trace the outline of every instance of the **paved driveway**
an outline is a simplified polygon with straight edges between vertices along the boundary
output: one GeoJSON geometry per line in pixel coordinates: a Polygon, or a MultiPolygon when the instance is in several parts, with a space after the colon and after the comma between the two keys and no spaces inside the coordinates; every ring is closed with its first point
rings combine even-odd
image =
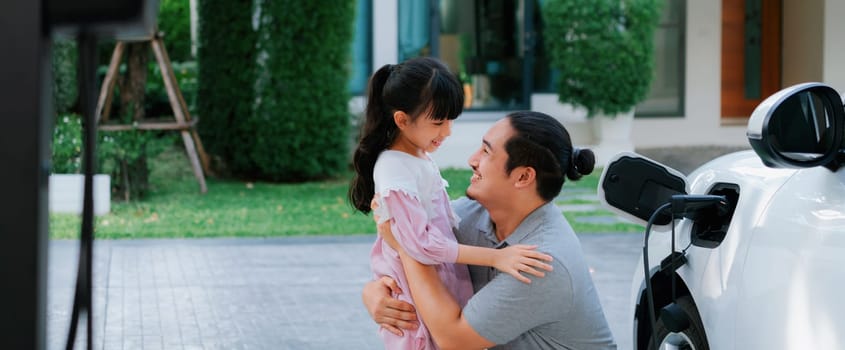
{"type": "MultiPolygon", "coordinates": [[[[381,349],[382,345],[376,334],[376,326],[369,318],[360,301],[360,288],[369,278],[368,256],[373,236],[254,239],[221,239],[97,241],[95,245],[94,288],[95,349],[381,349]]],[[[580,237],[607,316],[621,349],[630,349],[630,344],[623,343],[629,289],[641,244],[642,234],[594,234],[580,237]]],[[[78,241],[52,241],[49,248],[48,349],[60,349],[65,347],[75,281],[78,241]]],[[[78,332],[77,348],[83,349],[85,330],[82,326],[78,332]]]]}

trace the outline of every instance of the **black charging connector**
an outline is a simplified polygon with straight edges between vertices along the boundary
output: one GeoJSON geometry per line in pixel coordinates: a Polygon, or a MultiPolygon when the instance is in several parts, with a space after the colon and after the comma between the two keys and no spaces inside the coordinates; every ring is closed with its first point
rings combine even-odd
{"type": "Polygon", "coordinates": [[[670,255],[663,259],[660,264],[660,272],[666,275],[667,277],[672,275],[677,269],[686,264],[688,260],[682,252],[673,251],[670,255]]]}
{"type": "Polygon", "coordinates": [[[695,220],[703,213],[714,210],[718,216],[723,216],[729,214],[729,208],[726,197],[721,195],[673,195],[670,199],[672,216],[676,218],[684,217],[695,220]]]}

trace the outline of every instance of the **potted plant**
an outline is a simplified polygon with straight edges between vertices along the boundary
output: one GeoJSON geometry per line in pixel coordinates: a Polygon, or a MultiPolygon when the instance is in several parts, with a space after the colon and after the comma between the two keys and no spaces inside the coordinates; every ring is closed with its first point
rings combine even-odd
{"type": "Polygon", "coordinates": [[[654,33],[660,17],[661,0],[545,0],[542,10],[544,25],[544,40],[552,68],[557,70],[559,77],[556,87],[559,101],[586,109],[588,117],[593,123],[597,143],[596,150],[600,161],[620,151],[633,150],[630,135],[635,105],[646,98],[653,78],[654,33]]]}
{"type": "MultiPolygon", "coordinates": [[[[53,131],[52,164],[52,170],[49,179],[49,206],[50,212],[63,213],[73,213],[78,214],[82,212],[84,183],[84,175],[81,174],[82,143],[82,130],[81,119],[77,114],[60,115],[56,121],[55,127],[53,131]]],[[[94,211],[96,215],[104,215],[110,211],[110,176],[106,174],[96,174],[93,179],[94,211]]]]}

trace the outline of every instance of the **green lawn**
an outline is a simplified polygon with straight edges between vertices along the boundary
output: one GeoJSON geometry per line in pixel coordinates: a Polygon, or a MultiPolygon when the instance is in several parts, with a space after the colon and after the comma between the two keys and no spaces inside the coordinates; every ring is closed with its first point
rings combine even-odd
{"type": "MultiPolygon", "coordinates": [[[[245,236],[256,237],[299,235],[341,235],[374,233],[374,225],[370,217],[354,211],[346,199],[349,177],[330,181],[294,184],[230,181],[207,178],[208,193],[201,195],[182,150],[177,148],[161,155],[152,162],[151,193],[143,201],[125,202],[112,201],[110,214],[97,217],[95,231],[96,237],[113,239],[128,238],[234,237],[245,236]]],[[[54,238],[77,238],[81,220],[78,215],[50,214],[50,236],[54,238]]],[[[640,226],[626,224],[602,225],[576,223],[573,219],[582,213],[566,214],[578,233],[642,231],[640,226]]],[[[449,193],[452,198],[461,196],[468,185],[471,174],[469,170],[444,169],[443,176],[450,182],[449,193]]],[[[595,191],[600,171],[577,182],[567,182],[565,187],[581,188],[585,191],[595,191]]],[[[608,212],[600,210],[589,215],[612,215],[608,212]]],[[[556,203],[565,204],[571,201],[563,200],[556,203]]],[[[574,198],[571,203],[584,202],[574,198]]]]}

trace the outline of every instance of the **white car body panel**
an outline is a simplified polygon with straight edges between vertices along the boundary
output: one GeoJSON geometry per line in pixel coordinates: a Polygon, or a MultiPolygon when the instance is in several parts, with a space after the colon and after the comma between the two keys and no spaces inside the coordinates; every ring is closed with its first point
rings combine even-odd
{"type": "Polygon", "coordinates": [[[820,167],[799,170],[774,196],[768,209],[753,228],[755,233],[751,238],[737,302],[737,332],[744,333],[766,331],[766,336],[736,337],[735,349],[845,349],[845,300],[842,296],[845,289],[845,170],[834,172],[820,167]]]}
{"type": "Polygon", "coordinates": [[[609,162],[602,175],[598,193],[603,204],[615,213],[646,226],[643,219],[658,208],[670,208],[673,216],[684,217],[666,225],[652,227],[648,240],[648,276],[644,275],[642,255],[631,286],[629,320],[631,342],[636,348],[655,336],[662,345],[717,349],[845,349],[845,265],[845,110],[841,103],[845,98],[834,89],[821,83],[803,83],[786,88],[768,98],[752,113],[747,132],[753,151],[738,152],[717,158],[703,165],[686,177],[674,170],[637,154],[620,154],[609,162]],[[682,300],[666,316],[654,315],[661,319],[654,331],[646,312],[651,304],[658,310],[672,301],[671,293],[679,288],[682,300]],[[685,253],[686,262],[675,270],[675,274],[659,272],[661,262],[672,253],[673,233],[676,251],[685,253]],[[650,279],[654,301],[645,302],[646,277],[650,279]],[[689,326],[674,320],[691,321],[689,326]],[[676,284],[667,276],[677,276],[676,284]]]}
{"type": "MultiPolygon", "coordinates": [[[[845,325],[845,299],[836,297],[845,286],[845,273],[839,279],[834,271],[845,269],[845,203],[845,172],[835,173],[820,167],[799,170],[766,168],[753,151],[744,151],[720,157],[702,166],[690,175],[687,181],[689,194],[706,194],[717,182],[739,185],[741,195],[724,241],[715,249],[691,246],[687,250],[688,263],[676,271],[689,288],[703,320],[711,349],[761,349],[784,348],[804,349],[806,345],[815,344],[811,348],[845,348],[845,332],[834,332],[830,325],[845,325]],[[798,282],[801,288],[773,285],[778,280],[790,282],[793,278],[783,278],[784,274],[811,281],[798,282]],[[777,321],[785,319],[801,320],[801,326],[777,321]],[[794,234],[799,232],[825,232],[822,236],[794,234]],[[805,290],[808,285],[830,287],[823,290],[805,290]],[[823,243],[828,254],[817,255],[823,243]],[[798,213],[795,208],[817,208],[798,213]],[[769,234],[754,237],[758,229],[769,234]],[[781,300],[791,300],[790,305],[782,305],[781,300]],[[824,317],[813,322],[814,314],[824,317]]],[[[669,225],[654,228],[649,238],[649,260],[652,273],[658,269],[660,261],[670,253],[670,229],[669,225]]],[[[645,287],[641,268],[635,272],[630,299],[630,336],[635,337],[634,310],[645,287]]],[[[680,220],[675,229],[677,250],[689,246],[691,220],[680,220]]]]}

